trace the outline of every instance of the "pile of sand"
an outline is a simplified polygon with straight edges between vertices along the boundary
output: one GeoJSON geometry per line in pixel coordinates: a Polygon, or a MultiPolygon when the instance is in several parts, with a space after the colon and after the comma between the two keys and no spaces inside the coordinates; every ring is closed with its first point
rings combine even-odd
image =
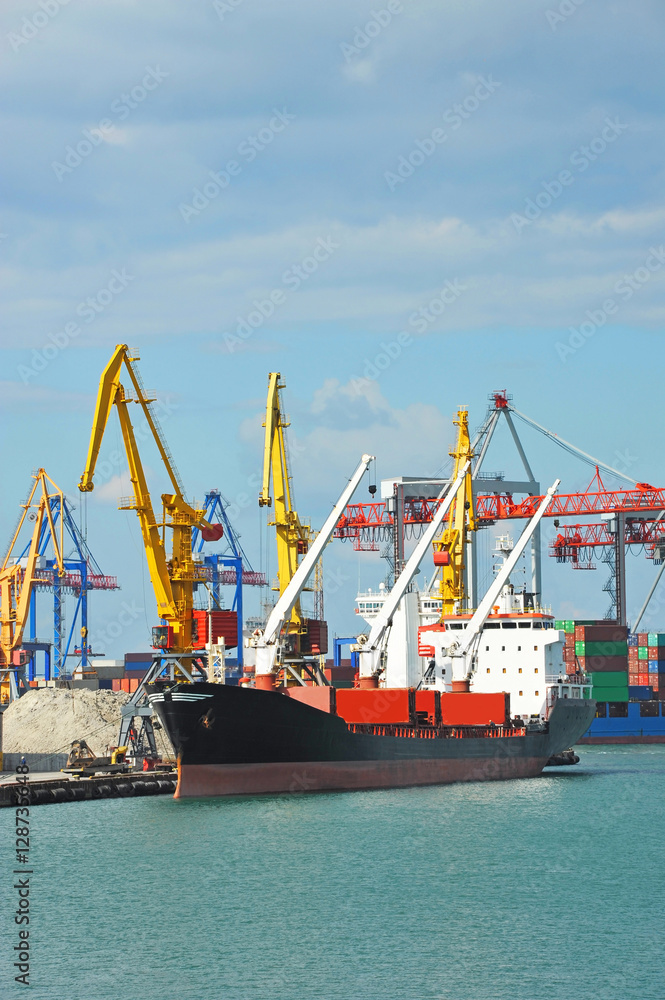
{"type": "MultiPolygon", "coordinates": [[[[73,740],[85,739],[94,753],[100,756],[105,754],[108,745],[117,745],[120,730],[121,706],[131,698],[128,693],[106,690],[40,688],[32,689],[8,707],[3,715],[3,750],[7,753],[38,753],[49,754],[68,751],[73,740]]],[[[163,755],[173,755],[163,730],[156,732],[158,748],[163,755]]]]}

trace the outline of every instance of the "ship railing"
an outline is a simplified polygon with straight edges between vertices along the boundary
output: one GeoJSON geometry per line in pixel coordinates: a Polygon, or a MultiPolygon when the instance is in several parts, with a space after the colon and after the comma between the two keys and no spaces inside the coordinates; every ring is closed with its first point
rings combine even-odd
{"type": "Polygon", "coordinates": [[[423,739],[459,739],[472,738],[476,739],[522,737],[526,735],[527,727],[494,725],[480,726],[441,726],[421,727],[393,724],[351,723],[347,723],[348,730],[353,733],[365,735],[423,739]]]}

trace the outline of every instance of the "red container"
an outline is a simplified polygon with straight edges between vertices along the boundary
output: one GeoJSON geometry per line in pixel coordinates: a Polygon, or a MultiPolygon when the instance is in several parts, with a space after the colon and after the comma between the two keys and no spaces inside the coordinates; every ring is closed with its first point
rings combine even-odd
{"type": "Polygon", "coordinates": [[[121,683],[121,679],[114,679],[116,678],[112,679],[112,691],[117,692],[121,690],[122,690],[121,683]]]}
{"type": "MultiPolygon", "coordinates": [[[[210,612],[212,640],[213,644],[217,642],[219,637],[223,637],[225,645],[228,649],[237,647],[238,641],[238,625],[237,612],[225,610],[215,610],[210,612]]],[[[193,635],[192,644],[194,649],[203,649],[208,641],[208,633],[209,627],[207,610],[195,609],[193,613],[193,635]]]]}
{"type": "Polygon", "coordinates": [[[415,693],[415,708],[421,722],[420,713],[425,713],[427,717],[427,723],[431,725],[436,725],[440,724],[441,718],[441,712],[440,703],[441,697],[440,692],[428,690],[417,690],[415,693]]]}
{"type": "Polygon", "coordinates": [[[129,689],[129,694],[134,693],[137,689],[139,685],[140,681],[135,678],[128,679],[129,689]]]}
{"type": "Polygon", "coordinates": [[[577,665],[573,662],[566,662],[566,675],[574,675],[577,671],[577,665]]]}
{"type": "Polygon", "coordinates": [[[325,655],[328,650],[328,629],[327,622],[323,620],[309,619],[305,619],[306,633],[302,634],[300,638],[300,650],[302,654],[315,656],[320,655],[325,655]]]}
{"type": "Polygon", "coordinates": [[[648,633],[638,633],[638,643],[640,647],[648,647],[649,643],[648,642],[648,633]]]}
{"type": "Polygon", "coordinates": [[[415,720],[415,689],[338,689],[336,693],[337,712],[346,722],[385,725],[412,725],[415,720]]]}
{"type": "Polygon", "coordinates": [[[486,725],[492,722],[498,725],[504,724],[510,717],[510,695],[504,692],[498,693],[462,693],[455,692],[441,694],[441,711],[443,724],[449,726],[463,726],[486,725]]]}
{"type": "Polygon", "coordinates": [[[660,684],[660,674],[648,674],[649,678],[649,683],[653,690],[656,691],[660,690],[661,685],[660,684]]]}
{"type": "Polygon", "coordinates": [[[300,685],[284,689],[283,693],[291,699],[305,704],[329,714],[335,714],[336,698],[336,692],[334,687],[328,686],[322,686],[304,687],[300,685]]]}
{"type": "Polygon", "coordinates": [[[627,671],[628,663],[627,658],[622,656],[614,656],[610,657],[602,656],[592,656],[588,657],[579,657],[579,663],[584,672],[616,672],[627,671]]]}
{"type": "Polygon", "coordinates": [[[575,626],[574,641],[599,642],[622,642],[627,641],[628,635],[628,627],[609,624],[586,626],[585,625],[575,626]]]}
{"type": "Polygon", "coordinates": [[[648,686],[650,682],[649,677],[651,676],[647,673],[640,673],[638,676],[639,680],[638,682],[639,686],[648,686]]]}

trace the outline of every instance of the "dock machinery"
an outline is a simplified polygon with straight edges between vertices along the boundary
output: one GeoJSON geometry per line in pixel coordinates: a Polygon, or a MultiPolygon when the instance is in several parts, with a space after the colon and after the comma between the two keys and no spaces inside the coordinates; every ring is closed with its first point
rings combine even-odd
{"type": "Polygon", "coordinates": [[[140,525],[150,576],[162,624],[152,629],[154,654],[152,665],[138,689],[123,710],[119,745],[132,747],[136,755],[157,756],[150,709],[145,692],[145,685],[166,670],[172,679],[192,681],[195,672],[205,675],[204,656],[207,635],[199,636],[195,621],[193,596],[195,584],[208,582],[208,569],[193,559],[192,532],[197,527],[209,541],[221,537],[222,525],[211,525],[204,517],[204,510],[192,508],[184,496],[184,488],[160,427],[136,364],[139,356],[125,345],[118,345],[101,376],[86,465],[78,488],[83,492],[93,491],[95,469],[104,433],[112,407],[117,408],[134,496],[120,500],[119,510],[136,510],[140,525]],[[155,514],[128,409],[132,403],[140,406],[171,484],[173,492],[162,495],[162,517],[159,521],[155,514]],[[127,395],[120,379],[123,366],[129,377],[134,395],[127,395]],[[167,528],[172,534],[171,556],[167,555],[165,537],[167,528]],[[135,716],[140,720],[137,728],[134,723],[135,716]]]}
{"type": "Polygon", "coordinates": [[[39,548],[44,517],[48,520],[54,553],[55,572],[60,577],[64,576],[65,570],[63,558],[63,525],[61,519],[59,531],[54,523],[51,500],[57,497],[62,505],[63,493],[41,467],[33,476],[34,483],[27,499],[22,505],[23,510],[0,569],[0,710],[19,696],[19,686],[28,657],[27,653],[21,649],[25,628],[28,621],[34,587],[39,582],[36,576],[39,559],[39,548]],[[32,535],[28,550],[24,558],[16,559],[13,554],[20,532],[26,520],[34,522],[32,535]]]}
{"type": "MultiPolygon", "coordinates": [[[[303,557],[307,554],[314,539],[311,527],[302,521],[293,506],[292,482],[285,431],[289,424],[284,414],[280,392],[285,386],[279,373],[269,373],[266,412],[262,487],[259,496],[259,507],[273,507],[274,515],[269,523],[276,528],[278,589],[281,598],[293,578],[303,557]]],[[[317,617],[313,619],[304,617],[299,598],[294,602],[283,632],[288,636],[294,660],[307,656],[324,655],[327,651],[327,625],[322,619],[322,589],[320,561],[314,571],[314,589],[317,600],[317,617]]]]}

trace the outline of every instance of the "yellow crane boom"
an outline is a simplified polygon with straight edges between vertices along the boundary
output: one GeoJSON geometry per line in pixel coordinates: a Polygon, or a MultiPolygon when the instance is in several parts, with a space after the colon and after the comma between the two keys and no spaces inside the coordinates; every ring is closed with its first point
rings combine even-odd
{"type": "Polygon", "coordinates": [[[171,633],[166,648],[177,654],[191,654],[192,646],[193,594],[195,582],[204,582],[205,576],[192,557],[192,530],[196,527],[206,530],[216,530],[204,519],[204,511],[190,506],[184,498],[182,484],[171,455],[151,406],[153,401],[146,393],[136,363],[138,356],[131,354],[127,345],[118,345],[101,376],[86,465],[78,488],[83,492],[92,491],[94,473],[104,433],[112,407],[117,408],[134,496],[120,501],[120,509],[135,509],[138,516],[152,584],[159,614],[170,625],[171,633]],[[161,522],[156,519],[128,408],[131,402],[138,404],[142,410],[173,488],[173,493],[162,495],[163,514],[161,522]],[[128,374],[135,396],[128,397],[120,380],[123,365],[128,374]],[[167,527],[172,531],[172,554],[169,560],[165,549],[163,533],[167,527]]]}
{"type": "MultiPolygon", "coordinates": [[[[278,587],[281,596],[296,573],[300,558],[307,553],[312,537],[311,527],[301,522],[297,512],[293,509],[291,479],[284,430],[289,424],[284,415],[280,392],[284,387],[280,373],[269,373],[266,411],[262,489],[259,495],[259,506],[273,507],[274,519],[268,523],[276,527],[278,587]]],[[[305,626],[299,599],[293,607],[287,627],[289,634],[304,632],[305,626]]]]}
{"type": "Polygon", "coordinates": [[[439,587],[442,599],[442,616],[453,614],[462,609],[466,599],[464,572],[468,532],[475,531],[475,520],[471,463],[473,457],[468,424],[468,410],[461,408],[454,423],[459,429],[455,449],[449,453],[454,458],[453,481],[457,478],[461,469],[466,465],[467,469],[447,518],[447,524],[440,537],[434,543],[434,564],[442,569],[439,587]]]}

